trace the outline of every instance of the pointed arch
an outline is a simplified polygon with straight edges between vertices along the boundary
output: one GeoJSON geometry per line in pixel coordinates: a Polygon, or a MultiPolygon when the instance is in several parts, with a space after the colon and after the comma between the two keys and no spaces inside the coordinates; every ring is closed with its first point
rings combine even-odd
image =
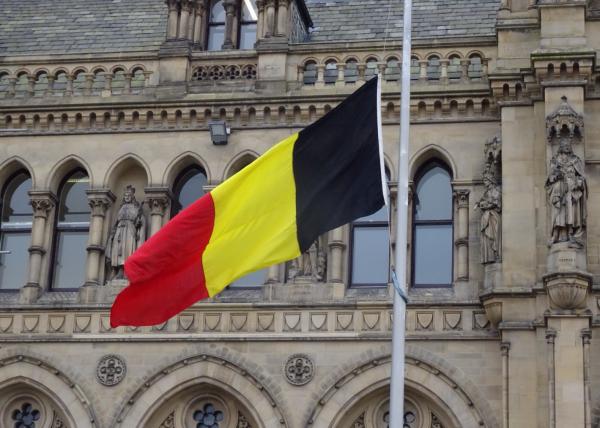
{"type": "Polygon", "coordinates": [[[86,428],[96,428],[96,418],[91,401],[85,394],[82,388],[63,372],[46,362],[34,357],[20,354],[0,359],[0,397],[4,396],[9,391],[24,385],[30,390],[36,391],[48,397],[59,409],[66,418],[69,427],[86,428]]]}
{"type": "Polygon", "coordinates": [[[112,188],[120,172],[122,172],[127,166],[134,165],[141,167],[144,170],[148,184],[153,183],[149,166],[139,155],[130,152],[119,157],[110,165],[106,173],[102,182],[102,186],[105,188],[112,188]]]}
{"type": "MultiPolygon", "coordinates": [[[[478,388],[459,368],[452,365],[442,358],[418,346],[408,344],[405,349],[406,359],[406,368],[405,383],[408,391],[414,391],[426,396],[439,406],[444,408],[456,426],[467,428],[475,428],[479,427],[496,428],[500,426],[490,405],[478,388]]],[[[327,379],[322,388],[323,394],[315,400],[315,404],[311,412],[307,414],[305,426],[314,428],[337,427],[346,414],[364,397],[380,388],[389,388],[391,359],[389,348],[384,346],[377,350],[371,350],[360,355],[355,361],[333,372],[327,379]]]]}
{"type": "Polygon", "coordinates": [[[87,162],[77,155],[69,155],[56,163],[52,169],[45,184],[45,188],[46,188],[57,194],[60,184],[68,173],[78,168],[84,169],[89,177],[91,186],[93,187],[95,182],[91,169],[87,162]]]}
{"type": "Polygon", "coordinates": [[[434,144],[430,144],[417,151],[411,158],[409,162],[409,179],[412,180],[419,169],[422,166],[429,161],[435,159],[441,160],[443,162],[449,167],[453,181],[457,178],[457,171],[456,164],[449,152],[439,145],[434,144]]]}
{"type": "Polygon", "coordinates": [[[253,364],[248,364],[240,355],[232,354],[230,349],[226,355],[220,355],[219,350],[213,354],[206,354],[194,355],[178,361],[158,371],[143,382],[117,414],[114,424],[114,428],[140,428],[145,427],[147,422],[159,408],[160,404],[179,393],[191,387],[204,384],[226,392],[231,395],[245,407],[259,426],[256,428],[269,428],[277,426],[288,427],[281,404],[270,391],[269,385],[273,384],[263,374],[254,373],[253,364]]]}
{"type": "Polygon", "coordinates": [[[206,174],[208,182],[211,182],[212,176],[208,164],[201,156],[194,152],[190,151],[183,152],[170,162],[166,168],[162,178],[162,186],[171,188],[173,185],[176,178],[184,169],[194,165],[196,165],[202,168],[206,174]]]}
{"type": "Polygon", "coordinates": [[[257,152],[250,150],[244,150],[236,155],[226,166],[222,178],[222,182],[239,171],[252,162],[260,156],[257,152]]]}
{"type": "Polygon", "coordinates": [[[0,189],[8,179],[19,170],[26,170],[32,181],[32,189],[36,188],[37,183],[33,168],[31,166],[26,160],[18,156],[13,156],[0,163],[0,189]]]}

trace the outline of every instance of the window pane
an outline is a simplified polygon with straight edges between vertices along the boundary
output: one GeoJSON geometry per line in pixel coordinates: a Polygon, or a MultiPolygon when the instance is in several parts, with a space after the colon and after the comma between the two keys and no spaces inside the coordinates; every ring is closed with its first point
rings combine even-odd
{"type": "Polygon", "coordinates": [[[221,50],[224,42],[224,35],[225,25],[220,25],[216,26],[212,25],[209,27],[208,48],[209,51],[214,51],[221,50]]]}
{"type": "Polygon", "coordinates": [[[345,82],[348,83],[353,83],[357,81],[358,77],[358,70],[357,61],[355,60],[350,60],[346,62],[346,64],[344,72],[345,82]]]}
{"type": "Polygon", "coordinates": [[[326,63],[326,64],[324,72],[324,83],[327,84],[334,84],[337,79],[338,73],[337,67],[337,63],[333,61],[326,63]]]}
{"type": "Polygon", "coordinates": [[[257,287],[265,284],[268,271],[268,269],[266,268],[246,275],[230,284],[230,287],[251,287],[255,286],[257,287]]]}
{"type": "Polygon", "coordinates": [[[85,277],[86,249],[88,238],[88,231],[62,231],[58,233],[57,255],[55,259],[53,289],[66,288],[78,288],[84,283],[85,277]]]}
{"type": "Polygon", "coordinates": [[[372,214],[355,220],[357,222],[380,222],[378,221],[388,222],[388,215],[387,206],[383,206],[383,207],[379,209],[379,210],[372,214]]]}
{"type": "Polygon", "coordinates": [[[81,171],[77,171],[67,179],[61,191],[61,198],[59,214],[59,222],[89,222],[90,218],[90,209],[87,196],[85,192],[89,187],[89,179],[85,173],[81,171]]]}
{"type": "Polygon", "coordinates": [[[224,7],[221,0],[214,0],[212,4],[210,18],[210,23],[224,23],[225,21],[226,15],[224,7]]]}
{"type": "Polygon", "coordinates": [[[28,249],[31,243],[30,232],[23,232],[19,233],[6,233],[1,236],[1,250],[9,250],[11,254],[0,255],[0,289],[19,289],[26,283],[26,279],[28,263],[28,249]]]}
{"type": "Polygon", "coordinates": [[[452,218],[452,194],[449,174],[443,168],[436,166],[427,171],[420,179],[417,186],[417,197],[415,215],[415,220],[446,220],[452,218]]]}
{"type": "Polygon", "coordinates": [[[355,227],[353,234],[352,263],[352,284],[387,284],[389,276],[389,235],[387,226],[382,227],[355,227]]]}
{"type": "Polygon", "coordinates": [[[414,271],[415,285],[450,285],[452,281],[452,227],[449,223],[448,225],[419,225],[415,226],[415,242],[414,247],[415,255],[414,271]]]}
{"type": "Polygon", "coordinates": [[[256,0],[242,0],[242,12],[241,16],[243,21],[258,21],[258,15],[256,3],[256,0]]]}
{"type": "Polygon", "coordinates": [[[253,49],[256,41],[256,36],[257,26],[254,22],[250,24],[242,24],[241,27],[239,49],[253,49]]]}
{"type": "Polygon", "coordinates": [[[13,178],[6,188],[3,203],[2,221],[7,222],[28,223],[32,221],[32,208],[29,203],[29,199],[28,192],[31,188],[31,179],[26,174],[22,173],[13,178]]]}
{"type": "Polygon", "coordinates": [[[185,208],[205,194],[203,187],[208,183],[206,177],[201,170],[194,168],[186,172],[180,179],[175,189],[177,200],[174,214],[185,208]]]}
{"type": "Polygon", "coordinates": [[[316,64],[313,62],[309,62],[305,64],[304,69],[304,79],[303,83],[306,85],[313,84],[316,82],[317,77],[317,73],[316,64]]]}

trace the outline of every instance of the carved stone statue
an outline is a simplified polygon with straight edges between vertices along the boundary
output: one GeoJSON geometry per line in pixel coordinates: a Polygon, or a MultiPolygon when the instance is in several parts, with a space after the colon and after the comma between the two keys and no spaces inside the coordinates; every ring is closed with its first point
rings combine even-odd
{"type": "Polygon", "coordinates": [[[289,272],[289,280],[294,281],[301,277],[317,282],[323,282],[326,277],[326,253],[323,247],[321,237],[318,240],[314,242],[308,250],[295,259],[290,262],[289,272]]]}
{"type": "Polygon", "coordinates": [[[483,179],[485,189],[480,201],[474,206],[482,211],[480,224],[481,264],[487,264],[501,262],[502,243],[501,240],[501,222],[502,198],[500,182],[501,178],[501,143],[500,138],[496,137],[486,143],[485,156],[486,158],[483,179]]]}
{"type": "Polygon", "coordinates": [[[129,184],[125,190],[122,202],[118,212],[116,221],[110,233],[106,247],[106,252],[105,256],[110,269],[110,279],[125,279],[124,268],[125,260],[145,241],[146,225],[146,221],[142,210],[143,204],[138,202],[135,197],[135,188],[129,184]]]}
{"type": "Polygon", "coordinates": [[[549,173],[546,183],[548,202],[551,208],[551,234],[549,245],[560,242],[568,242],[571,248],[583,248],[582,238],[586,223],[587,185],[584,172],[584,166],[582,160],[573,153],[571,136],[561,135],[557,152],[551,159],[549,173]]]}

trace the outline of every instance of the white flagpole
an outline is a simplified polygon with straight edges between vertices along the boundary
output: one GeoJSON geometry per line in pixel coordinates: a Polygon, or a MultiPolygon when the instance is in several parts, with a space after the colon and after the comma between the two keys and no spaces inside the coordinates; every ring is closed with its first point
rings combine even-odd
{"type": "Polygon", "coordinates": [[[393,276],[394,288],[393,334],[392,341],[392,366],[390,392],[390,428],[402,428],[404,423],[404,382],[405,348],[406,287],[407,279],[406,271],[407,261],[408,205],[408,156],[410,116],[410,84],[411,50],[412,0],[404,0],[403,22],[402,63],[401,106],[400,131],[400,141],[398,157],[398,179],[396,243],[395,248],[395,264],[393,276]]]}

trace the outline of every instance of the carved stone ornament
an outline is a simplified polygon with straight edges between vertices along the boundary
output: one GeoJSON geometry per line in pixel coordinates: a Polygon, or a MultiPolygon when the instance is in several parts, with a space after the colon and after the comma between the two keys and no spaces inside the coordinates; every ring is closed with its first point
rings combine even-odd
{"type": "Polygon", "coordinates": [[[581,139],[583,134],[584,122],[583,116],[575,111],[569,104],[566,96],[562,96],[560,105],[553,113],[549,114],[546,118],[547,137],[549,142],[559,137],[566,130],[571,138],[575,137],[581,139]]]}
{"type": "Polygon", "coordinates": [[[119,356],[110,354],[112,355],[106,355],[100,359],[98,363],[96,373],[99,383],[106,386],[114,386],[121,382],[125,376],[126,372],[126,365],[124,359],[119,356]]]}
{"type": "Polygon", "coordinates": [[[286,362],[284,370],[286,378],[290,384],[298,386],[304,385],[311,381],[314,376],[314,364],[310,357],[304,354],[295,354],[290,356],[286,362]]]}
{"type": "Polygon", "coordinates": [[[501,262],[502,243],[501,240],[501,212],[502,208],[501,175],[501,158],[502,150],[500,137],[496,136],[487,142],[485,146],[485,165],[483,175],[483,180],[485,188],[483,195],[474,207],[481,210],[482,214],[480,224],[481,263],[485,264],[501,262]]]}
{"type": "Polygon", "coordinates": [[[135,188],[129,184],[125,189],[122,202],[117,214],[116,222],[113,226],[106,247],[106,261],[110,269],[109,279],[125,279],[124,268],[125,260],[145,241],[146,231],[146,220],[143,211],[143,202],[139,203],[135,197],[135,188]]]}
{"type": "Polygon", "coordinates": [[[312,244],[308,250],[295,259],[290,262],[288,270],[288,275],[290,282],[324,282],[326,278],[327,258],[326,248],[321,237],[312,244]]]}

